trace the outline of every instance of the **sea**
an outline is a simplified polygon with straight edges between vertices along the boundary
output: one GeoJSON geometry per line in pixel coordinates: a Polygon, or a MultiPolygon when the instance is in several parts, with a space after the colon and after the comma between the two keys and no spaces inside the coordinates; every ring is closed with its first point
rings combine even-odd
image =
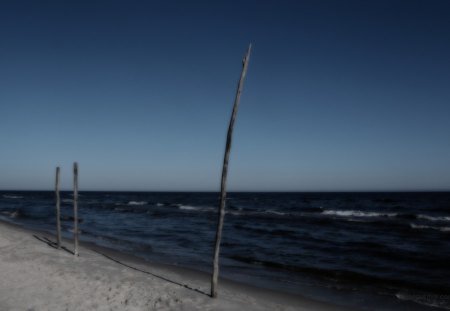
{"type": "MultiPolygon", "coordinates": [[[[228,193],[220,256],[221,276],[239,282],[363,310],[450,310],[450,192],[418,192],[322,193],[318,192],[288,193],[240,193],[228,193]]],[[[218,218],[219,192],[91,192],[81,191],[79,197],[80,239],[154,262],[172,265],[211,273],[214,242],[218,218]]],[[[29,229],[45,231],[54,235],[56,226],[55,197],[54,192],[0,191],[0,219],[29,229]]],[[[73,234],[73,196],[71,192],[61,192],[61,210],[63,237],[71,239],[73,234]]]]}

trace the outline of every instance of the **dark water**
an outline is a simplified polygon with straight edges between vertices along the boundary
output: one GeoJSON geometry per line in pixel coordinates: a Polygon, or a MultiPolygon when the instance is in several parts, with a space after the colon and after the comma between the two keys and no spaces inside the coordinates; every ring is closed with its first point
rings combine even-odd
{"type": "MultiPolygon", "coordinates": [[[[345,305],[369,309],[396,310],[421,310],[450,309],[450,193],[229,193],[221,251],[221,275],[239,281],[345,305]]],[[[218,193],[168,193],[82,192],[80,196],[81,239],[142,257],[152,261],[210,271],[217,216],[218,193]]],[[[55,226],[54,194],[49,192],[0,192],[0,218],[26,227],[54,232],[55,226]]],[[[62,192],[62,227],[66,238],[71,236],[72,195],[62,192]]]]}

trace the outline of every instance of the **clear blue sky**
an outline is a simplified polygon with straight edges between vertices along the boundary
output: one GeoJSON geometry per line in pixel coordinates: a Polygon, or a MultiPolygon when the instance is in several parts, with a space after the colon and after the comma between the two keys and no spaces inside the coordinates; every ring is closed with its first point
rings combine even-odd
{"type": "Polygon", "coordinates": [[[283,191],[422,190],[450,190],[450,1],[107,1],[10,1],[0,2],[0,189],[53,189],[54,168],[61,165],[64,188],[71,188],[71,167],[73,160],[80,163],[80,190],[218,190],[226,132],[243,55],[250,41],[254,47],[236,125],[229,172],[229,190],[283,191]]]}

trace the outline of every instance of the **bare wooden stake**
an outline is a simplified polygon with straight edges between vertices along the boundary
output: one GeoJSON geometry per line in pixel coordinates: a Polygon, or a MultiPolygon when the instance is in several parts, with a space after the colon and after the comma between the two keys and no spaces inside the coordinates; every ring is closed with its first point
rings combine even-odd
{"type": "Polygon", "coordinates": [[[226,190],[226,186],[228,167],[229,157],[232,141],[232,137],[235,120],[239,106],[240,97],[242,90],[244,81],[246,74],[251,52],[251,44],[250,44],[243,60],[243,67],[238,85],[233,108],[229,124],[224,155],[222,172],[221,183],[221,192],[217,227],[213,263],[213,273],[211,283],[211,297],[217,297],[217,287],[219,271],[219,264],[220,246],[225,212],[226,190]]]}
{"type": "Polygon", "coordinates": [[[55,186],[56,206],[56,229],[57,249],[61,248],[61,232],[60,211],[60,196],[59,187],[60,171],[60,167],[56,168],[55,186]]]}
{"type": "Polygon", "coordinates": [[[73,174],[74,174],[73,178],[74,195],[73,193],[74,213],[74,232],[73,230],[74,236],[74,255],[78,257],[78,248],[79,240],[78,242],[79,237],[78,226],[78,166],[77,162],[74,162],[73,169],[73,174]]]}

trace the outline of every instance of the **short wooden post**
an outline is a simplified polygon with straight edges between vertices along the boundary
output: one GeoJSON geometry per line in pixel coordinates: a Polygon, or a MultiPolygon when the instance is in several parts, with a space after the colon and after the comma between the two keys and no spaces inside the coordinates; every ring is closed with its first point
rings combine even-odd
{"type": "Polygon", "coordinates": [[[73,167],[73,187],[74,193],[73,192],[74,213],[74,232],[73,230],[74,236],[74,255],[78,257],[78,248],[79,240],[78,242],[79,237],[78,228],[78,166],[77,162],[74,162],[73,167]]]}
{"type": "Polygon", "coordinates": [[[56,168],[55,186],[56,206],[56,233],[57,245],[58,249],[61,248],[61,232],[60,211],[60,192],[59,187],[60,171],[60,167],[56,168]]]}
{"type": "Polygon", "coordinates": [[[236,94],[232,113],[229,124],[224,155],[222,172],[221,183],[221,192],[217,227],[213,263],[213,273],[211,283],[211,297],[217,297],[217,287],[219,271],[219,263],[220,247],[223,225],[225,211],[226,191],[226,186],[227,176],[229,157],[232,141],[233,128],[239,105],[240,97],[247,70],[251,49],[251,44],[250,44],[243,60],[243,66],[236,94]]]}

